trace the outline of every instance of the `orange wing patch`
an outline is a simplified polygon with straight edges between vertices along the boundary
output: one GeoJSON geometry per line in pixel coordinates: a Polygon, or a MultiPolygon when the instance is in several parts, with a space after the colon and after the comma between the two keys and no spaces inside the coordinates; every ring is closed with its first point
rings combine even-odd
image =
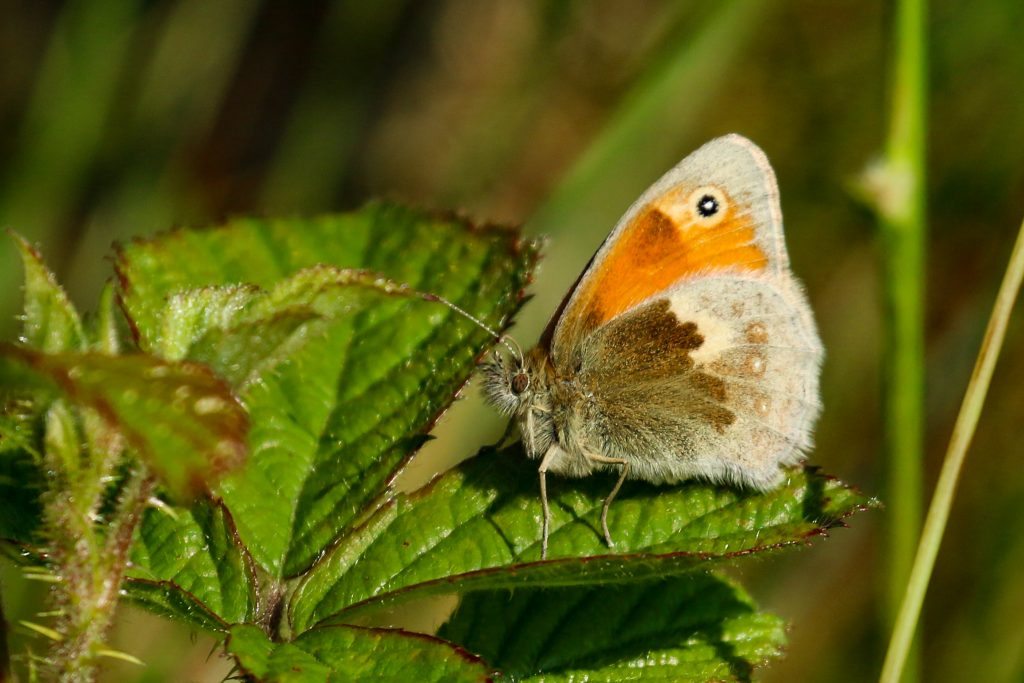
{"type": "Polygon", "coordinates": [[[768,256],[755,244],[755,225],[751,216],[728,200],[713,225],[701,224],[690,212],[689,201],[677,192],[668,193],[642,210],[620,234],[580,292],[573,314],[580,314],[583,330],[592,329],[688,276],[722,270],[759,271],[768,267],[768,256]]]}

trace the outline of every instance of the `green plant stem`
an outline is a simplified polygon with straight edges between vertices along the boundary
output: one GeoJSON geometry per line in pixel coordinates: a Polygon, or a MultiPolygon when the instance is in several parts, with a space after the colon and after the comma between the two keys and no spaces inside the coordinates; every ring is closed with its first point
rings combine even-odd
{"type": "Polygon", "coordinates": [[[105,544],[105,554],[107,561],[107,574],[103,592],[100,597],[103,603],[112,612],[119,596],[121,580],[128,563],[130,551],[136,527],[141,522],[142,515],[155,488],[155,478],[144,464],[137,462],[121,493],[110,533],[105,544]]]}
{"type": "Polygon", "coordinates": [[[960,471],[969,445],[974,433],[993,373],[998,354],[1002,346],[1011,313],[1024,276],[1024,222],[1022,222],[1015,245],[986,330],[978,357],[955,424],[932,502],[930,506],[910,577],[897,618],[880,679],[881,683],[894,683],[898,680],[909,651],[923,601],[949,515],[960,471]]]}
{"type": "MultiPolygon", "coordinates": [[[[890,513],[888,590],[886,613],[890,622],[895,616],[909,575],[918,538],[923,502],[922,489],[924,417],[924,327],[926,216],[926,178],[925,165],[926,119],[925,0],[902,0],[897,3],[895,21],[896,43],[892,66],[892,100],[885,162],[877,197],[884,246],[888,325],[885,436],[888,467],[887,503],[890,513]]],[[[918,680],[919,667],[915,660],[908,668],[904,681],[918,680]]]]}
{"type": "Polygon", "coordinates": [[[135,464],[122,488],[106,539],[101,545],[94,535],[91,543],[77,544],[75,553],[67,555],[68,563],[60,568],[62,581],[61,588],[66,594],[60,600],[64,612],[57,629],[63,638],[55,649],[53,667],[61,681],[90,681],[95,679],[96,660],[102,655],[104,642],[112,624],[134,531],[155,485],[153,478],[143,464],[135,464]]]}

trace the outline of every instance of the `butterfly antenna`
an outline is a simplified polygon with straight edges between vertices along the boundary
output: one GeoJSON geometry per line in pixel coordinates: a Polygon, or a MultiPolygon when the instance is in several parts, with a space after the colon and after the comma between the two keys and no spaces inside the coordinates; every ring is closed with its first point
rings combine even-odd
{"type": "Polygon", "coordinates": [[[503,335],[499,340],[512,352],[514,357],[516,357],[519,367],[522,368],[525,364],[524,355],[521,348],[513,338],[508,336],[503,335]]]}
{"type": "Polygon", "coordinates": [[[424,300],[436,302],[443,304],[472,322],[492,336],[498,342],[504,345],[516,359],[521,367],[524,363],[524,356],[520,346],[510,337],[499,333],[475,316],[452,302],[438,295],[424,292],[417,292],[424,300]]]}

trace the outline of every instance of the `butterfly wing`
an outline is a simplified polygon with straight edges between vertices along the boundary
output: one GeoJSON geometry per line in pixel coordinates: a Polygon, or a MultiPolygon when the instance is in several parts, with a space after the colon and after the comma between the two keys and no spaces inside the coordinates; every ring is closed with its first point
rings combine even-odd
{"type": "Polygon", "coordinates": [[[783,239],[777,185],[773,171],[761,149],[745,138],[734,134],[712,140],[682,160],[653,185],[629,208],[596,254],[557,315],[548,341],[555,366],[573,363],[569,356],[589,333],[625,311],[687,279],[719,272],[788,272],[788,260],[783,239]]]}
{"type": "Polygon", "coordinates": [[[699,476],[768,488],[781,476],[777,465],[796,461],[810,444],[810,430],[820,411],[818,380],[822,349],[805,296],[789,271],[775,177],[763,153],[747,139],[732,134],[707,143],[664,176],[630,208],[587,269],[555,325],[549,352],[560,375],[573,377],[592,404],[586,432],[575,434],[583,450],[629,460],[635,476],[655,482],[699,476]]]}
{"type": "Polygon", "coordinates": [[[757,277],[736,274],[702,278],[680,285],[597,328],[584,342],[578,379],[592,400],[591,421],[587,429],[585,449],[629,460],[637,477],[652,481],[675,481],[696,477],[747,485],[760,489],[770,488],[782,477],[778,465],[795,463],[811,445],[811,430],[820,410],[818,378],[822,351],[818,338],[794,304],[794,292],[757,277]]]}

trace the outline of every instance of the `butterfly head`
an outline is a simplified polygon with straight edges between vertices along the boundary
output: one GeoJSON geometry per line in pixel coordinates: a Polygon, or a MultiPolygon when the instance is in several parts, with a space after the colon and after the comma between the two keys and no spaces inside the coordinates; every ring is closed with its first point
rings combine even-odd
{"type": "Polygon", "coordinates": [[[530,403],[535,389],[532,370],[527,363],[529,359],[518,353],[509,356],[496,352],[482,366],[484,395],[486,400],[504,415],[515,415],[530,403]]]}

